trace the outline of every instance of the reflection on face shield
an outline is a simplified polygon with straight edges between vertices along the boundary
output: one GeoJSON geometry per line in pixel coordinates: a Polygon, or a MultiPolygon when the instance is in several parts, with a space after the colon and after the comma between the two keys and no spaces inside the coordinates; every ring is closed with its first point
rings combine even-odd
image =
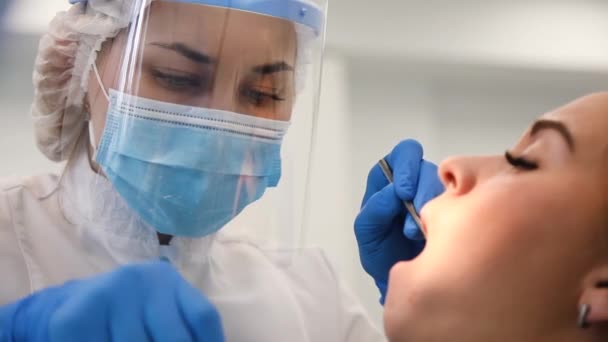
{"type": "Polygon", "coordinates": [[[295,82],[294,71],[297,51],[297,37],[294,23],[282,19],[230,9],[192,4],[159,1],[152,3],[133,27],[120,33],[113,43],[109,55],[101,58],[100,65],[107,73],[122,68],[120,75],[129,79],[113,79],[114,83],[126,86],[128,94],[170,103],[229,111],[271,119],[286,121],[290,119],[295,97],[295,82]],[[141,39],[133,39],[133,34],[142,33],[141,39]],[[130,60],[128,64],[120,64],[121,58],[130,60]]]}
{"type": "Polygon", "coordinates": [[[249,205],[260,198],[268,187],[276,187],[281,175],[281,145],[289,124],[295,100],[295,74],[298,40],[294,23],[280,18],[224,8],[187,3],[158,1],[145,8],[137,21],[117,36],[99,58],[99,69],[93,68],[102,93],[109,98],[109,104],[95,100],[92,116],[101,115],[100,107],[107,106],[104,116],[105,124],[95,159],[130,208],[159,232],[171,235],[197,237],[216,232],[249,205]],[[109,95],[106,90],[107,83],[111,83],[109,95]]]}

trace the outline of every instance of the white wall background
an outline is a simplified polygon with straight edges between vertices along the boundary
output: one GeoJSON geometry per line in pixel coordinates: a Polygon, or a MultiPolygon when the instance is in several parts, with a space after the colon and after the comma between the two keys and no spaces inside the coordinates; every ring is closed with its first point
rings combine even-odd
{"type": "MultiPolygon", "coordinates": [[[[538,115],[588,92],[608,88],[608,2],[604,0],[382,0],[330,0],[327,55],[317,145],[313,167],[311,218],[306,237],[308,242],[324,247],[339,271],[361,299],[377,324],[381,321],[381,309],[377,302],[378,296],[371,280],[360,269],[352,225],[363,192],[367,170],[402,138],[413,137],[424,143],[428,159],[439,161],[447,155],[466,153],[500,153],[512,144],[529,122],[538,115]]],[[[16,33],[4,37],[0,68],[3,77],[0,81],[0,176],[37,173],[58,167],[45,161],[35,149],[28,114],[32,93],[30,83],[31,70],[39,34],[54,12],[66,7],[67,0],[17,0],[7,28],[16,33]]]]}

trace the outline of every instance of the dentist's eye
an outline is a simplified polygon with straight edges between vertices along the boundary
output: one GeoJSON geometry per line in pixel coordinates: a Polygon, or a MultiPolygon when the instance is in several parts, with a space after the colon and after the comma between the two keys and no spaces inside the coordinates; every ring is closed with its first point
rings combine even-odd
{"type": "Polygon", "coordinates": [[[173,71],[161,70],[156,69],[151,71],[152,75],[157,82],[163,87],[172,91],[181,91],[194,90],[202,88],[203,84],[203,79],[199,76],[187,73],[173,71]]]}
{"type": "Polygon", "coordinates": [[[507,151],[505,154],[505,157],[508,163],[514,167],[518,169],[529,171],[535,170],[538,169],[538,164],[532,161],[519,157],[514,157],[511,153],[507,151]]]}
{"type": "Polygon", "coordinates": [[[278,102],[284,101],[286,100],[279,95],[274,92],[267,92],[254,89],[245,89],[242,91],[242,95],[246,100],[246,101],[257,107],[262,107],[271,105],[275,105],[278,102]]]}

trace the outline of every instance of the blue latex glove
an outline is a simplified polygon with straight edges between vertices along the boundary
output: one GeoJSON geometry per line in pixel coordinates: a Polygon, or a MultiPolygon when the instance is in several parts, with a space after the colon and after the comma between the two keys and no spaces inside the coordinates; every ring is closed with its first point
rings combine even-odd
{"type": "Polygon", "coordinates": [[[45,289],[30,296],[14,304],[0,308],[0,341],[41,341],[191,341],[218,342],[224,341],[220,317],[213,305],[197,290],[187,283],[175,269],[167,262],[156,262],[122,267],[112,272],[88,279],[69,282],[62,286],[45,289]]]}
{"type": "Polygon", "coordinates": [[[445,190],[439,179],[436,165],[423,160],[423,147],[415,140],[405,140],[398,144],[386,158],[393,172],[394,183],[390,184],[377,163],[369,173],[366,192],[363,199],[362,208],[355,222],[355,232],[358,244],[360,257],[363,268],[374,280],[381,293],[381,304],[385,299],[390,268],[399,261],[410,260],[417,256],[422,250],[425,244],[424,237],[412,217],[408,213],[402,201],[412,201],[418,212],[429,201],[441,194],[445,190]]]}

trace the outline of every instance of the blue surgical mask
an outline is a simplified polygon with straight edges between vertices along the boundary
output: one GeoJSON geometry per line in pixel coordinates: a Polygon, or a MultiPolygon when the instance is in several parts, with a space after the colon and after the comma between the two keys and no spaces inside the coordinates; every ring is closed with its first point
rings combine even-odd
{"type": "Polygon", "coordinates": [[[212,109],[198,108],[151,100],[121,93],[112,90],[104,132],[95,158],[107,177],[124,200],[141,218],[161,233],[178,236],[199,237],[216,232],[242,211],[246,206],[259,199],[268,187],[277,186],[281,172],[280,146],[290,123],[212,109]]]}

